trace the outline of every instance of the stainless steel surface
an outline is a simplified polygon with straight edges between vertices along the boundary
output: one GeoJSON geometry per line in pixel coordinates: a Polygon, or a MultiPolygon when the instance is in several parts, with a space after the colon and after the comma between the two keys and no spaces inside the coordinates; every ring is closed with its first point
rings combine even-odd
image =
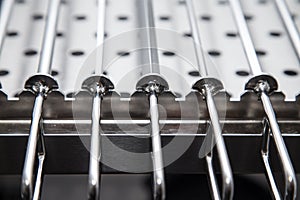
{"type": "Polygon", "coordinates": [[[152,1],[150,0],[143,0],[141,1],[137,0],[138,10],[139,14],[140,28],[145,28],[144,34],[141,34],[141,39],[142,47],[146,47],[146,49],[142,51],[144,52],[143,57],[143,63],[145,63],[150,66],[148,67],[143,67],[143,75],[145,75],[151,73],[160,73],[159,61],[158,54],[157,44],[155,25],[154,18],[152,1]]]}
{"type": "MultiPolygon", "coordinates": [[[[42,134],[40,128],[40,123],[42,116],[43,105],[44,99],[49,91],[49,86],[42,80],[33,84],[32,89],[36,96],[33,108],[32,114],[30,131],[25,158],[22,177],[21,192],[22,199],[39,199],[40,195],[40,188],[42,184],[42,171],[44,155],[38,155],[39,162],[37,174],[36,179],[36,184],[34,184],[34,170],[35,162],[37,155],[36,153],[39,134],[42,134]]],[[[53,54],[54,43],[56,34],[56,29],[59,10],[60,0],[50,0],[48,10],[48,16],[44,36],[39,66],[37,72],[39,74],[49,74],[51,71],[51,62],[53,54]]]]}
{"type": "MultiPolygon", "coordinates": [[[[274,0],[240,0],[242,8],[241,19],[246,18],[250,42],[246,49],[252,49],[253,63],[259,63],[261,71],[271,75],[259,75],[250,79],[252,70],[240,38],[245,38],[239,32],[228,1],[218,0],[205,1],[177,0],[98,0],[63,0],[60,7],[56,30],[46,29],[50,0],[15,0],[5,31],[5,39],[0,58],[0,80],[3,87],[0,92],[0,161],[0,199],[21,199],[22,169],[27,158],[26,151],[35,151],[32,182],[32,199],[103,199],[112,200],[187,199],[191,200],[216,198],[239,199],[284,199],[285,186],[290,195],[285,198],[293,199],[293,190],[300,191],[299,185],[294,185],[294,178],[299,180],[300,160],[299,154],[300,110],[299,86],[300,80],[300,62],[281,13],[274,0]],[[259,83],[268,83],[264,94],[258,90],[259,83]],[[41,59],[44,63],[42,68],[46,73],[36,73],[41,59]],[[207,146],[208,153],[205,157],[200,152],[207,146]],[[35,104],[41,94],[42,106],[35,104]],[[282,163],[284,161],[287,174],[283,174],[282,163]],[[197,68],[206,66],[205,73],[197,68]],[[45,35],[52,38],[44,41],[45,35]],[[48,46],[44,52],[41,46],[48,46]],[[28,144],[37,143],[28,148],[28,144]],[[232,186],[234,177],[234,195],[232,186]],[[143,157],[142,161],[135,157],[143,157]]],[[[300,2],[293,0],[285,0],[290,13],[285,14],[287,18],[292,19],[296,29],[300,28],[300,2]]],[[[2,16],[11,9],[2,9],[0,26],[4,26],[2,16]]]]}
{"type": "Polygon", "coordinates": [[[44,98],[44,94],[43,93],[39,93],[35,101],[32,115],[30,131],[28,139],[27,149],[26,154],[23,171],[22,180],[22,189],[21,187],[22,194],[22,198],[25,199],[31,199],[33,195],[35,186],[34,187],[34,182],[33,178],[34,174],[34,166],[36,158],[36,151],[38,140],[38,135],[40,132],[40,127],[39,129],[44,98]]]}
{"type": "Polygon", "coordinates": [[[89,189],[88,198],[91,199],[99,199],[99,194],[100,186],[99,188],[100,180],[100,166],[99,162],[101,161],[101,150],[100,129],[100,122],[101,102],[101,98],[99,92],[96,92],[93,98],[92,116],[91,139],[90,155],[89,174],[89,189]]]}
{"type": "Polygon", "coordinates": [[[203,48],[200,36],[199,31],[197,20],[194,9],[194,5],[193,0],[186,0],[187,12],[191,29],[191,34],[193,38],[195,45],[194,44],[195,49],[197,62],[198,66],[197,66],[201,76],[208,76],[208,74],[205,61],[205,53],[203,53],[203,48]]]}
{"type": "Polygon", "coordinates": [[[259,75],[260,75],[263,71],[258,59],[253,42],[251,38],[243,12],[241,5],[239,1],[240,0],[229,0],[232,9],[232,13],[237,26],[239,35],[242,41],[243,46],[250,68],[251,71],[254,76],[259,75]]]}
{"type": "MultiPolygon", "coordinates": [[[[296,199],[297,193],[297,185],[296,176],[290,157],[282,136],[273,107],[268,95],[271,91],[270,90],[270,84],[262,79],[257,81],[256,87],[252,89],[257,92],[265,111],[267,119],[270,124],[270,128],[274,139],[281,163],[283,167],[283,171],[285,183],[285,187],[282,196],[285,199],[296,199]]],[[[257,56],[255,50],[244,16],[242,10],[239,0],[229,0],[232,9],[233,15],[237,25],[244,49],[246,53],[251,70],[254,76],[261,75],[263,73],[257,56]]],[[[271,187],[274,188],[274,179],[272,173],[270,173],[271,169],[269,164],[265,165],[268,177],[270,179],[271,187]]],[[[272,189],[274,193],[273,195],[278,198],[277,190],[272,189]]],[[[264,156],[266,154],[263,154],[263,159],[265,159],[264,156]]]]}
{"type": "Polygon", "coordinates": [[[153,4],[152,0],[143,0],[138,3],[140,7],[140,14],[141,20],[140,22],[143,28],[145,28],[145,36],[141,36],[141,42],[146,44],[146,52],[142,60],[145,65],[142,70],[143,75],[137,83],[137,89],[141,89],[146,92],[149,97],[149,102],[150,122],[151,124],[149,132],[150,132],[152,151],[151,150],[153,173],[153,199],[158,200],[166,200],[166,190],[164,170],[164,164],[162,150],[162,146],[160,132],[159,120],[158,95],[162,92],[168,87],[166,82],[160,75],[160,65],[158,57],[158,50],[156,38],[156,29],[152,28],[155,27],[154,18],[153,4]]]}
{"type": "Polygon", "coordinates": [[[287,30],[289,36],[298,58],[300,63],[300,40],[299,31],[296,26],[293,20],[287,4],[285,0],[274,0],[274,1],[276,5],[283,22],[287,30]]]}
{"type": "Polygon", "coordinates": [[[41,49],[41,53],[38,68],[37,73],[46,74],[51,74],[52,61],[57,31],[57,26],[59,13],[59,9],[61,2],[60,0],[50,0],[49,3],[47,14],[47,22],[45,27],[43,41],[41,49]]]}
{"type": "Polygon", "coordinates": [[[153,173],[154,189],[154,193],[153,195],[155,200],[162,200],[166,199],[166,190],[164,172],[163,157],[162,155],[161,140],[159,122],[159,117],[157,99],[155,92],[154,92],[149,95],[150,108],[150,113],[151,119],[150,117],[151,126],[151,130],[152,152],[153,173]]]}
{"type": "MultiPolygon", "coordinates": [[[[197,19],[195,15],[194,8],[193,0],[187,0],[186,3],[187,7],[187,11],[190,23],[192,32],[192,36],[194,40],[194,43],[197,60],[198,67],[200,76],[204,77],[204,82],[203,85],[199,85],[204,88],[198,88],[199,92],[203,95],[206,101],[207,106],[210,120],[213,131],[215,141],[220,163],[222,175],[222,191],[220,192],[217,185],[213,169],[211,163],[213,158],[207,158],[208,163],[209,177],[213,195],[214,199],[219,199],[220,195],[224,199],[233,199],[234,187],[232,171],[227,152],[226,148],[222,134],[222,129],[219,122],[219,118],[216,106],[213,97],[218,91],[223,89],[223,85],[221,82],[214,85],[212,79],[205,79],[209,75],[207,71],[207,66],[205,60],[205,55],[203,52],[201,45],[201,39],[199,33],[199,29],[195,19],[197,19]]],[[[195,86],[192,88],[197,89],[195,86]]],[[[213,155],[208,155],[211,157],[213,155]]]]}
{"type": "Polygon", "coordinates": [[[6,34],[7,30],[7,26],[11,16],[12,9],[14,4],[14,0],[4,0],[4,1],[1,6],[0,27],[0,56],[2,51],[4,41],[6,34]]]}

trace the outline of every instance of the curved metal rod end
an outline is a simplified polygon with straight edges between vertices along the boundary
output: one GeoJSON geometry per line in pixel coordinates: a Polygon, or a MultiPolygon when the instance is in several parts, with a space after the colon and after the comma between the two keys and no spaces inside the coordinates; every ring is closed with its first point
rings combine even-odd
{"type": "Polygon", "coordinates": [[[98,198],[99,194],[99,187],[98,180],[96,179],[90,179],[89,181],[88,196],[88,200],[96,200],[100,198],[98,198]]]}
{"type": "Polygon", "coordinates": [[[157,200],[165,200],[166,198],[165,183],[164,179],[160,178],[156,178],[154,184],[154,199],[157,200]]]}
{"type": "Polygon", "coordinates": [[[233,199],[234,189],[234,182],[233,178],[232,173],[228,173],[230,174],[224,175],[222,186],[223,184],[223,192],[222,196],[223,198],[221,199],[225,200],[226,199],[231,200],[233,199]]]}
{"type": "Polygon", "coordinates": [[[31,177],[27,176],[28,175],[23,173],[21,187],[21,198],[24,200],[28,200],[32,198],[32,184],[31,177]]]}

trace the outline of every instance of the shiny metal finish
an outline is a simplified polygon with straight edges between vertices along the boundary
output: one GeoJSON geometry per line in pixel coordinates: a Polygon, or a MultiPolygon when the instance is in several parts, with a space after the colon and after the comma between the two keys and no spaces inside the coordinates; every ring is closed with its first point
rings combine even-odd
{"type": "Polygon", "coordinates": [[[205,157],[207,164],[208,171],[210,179],[209,184],[212,195],[212,199],[215,200],[221,200],[220,194],[217,181],[216,176],[214,170],[213,163],[212,158],[213,160],[212,153],[213,152],[209,152],[209,154],[205,157]]]}
{"type": "Polygon", "coordinates": [[[197,18],[195,14],[193,0],[186,0],[187,12],[189,19],[189,21],[193,38],[195,45],[194,45],[196,56],[197,61],[198,65],[198,69],[202,76],[207,76],[208,74],[205,61],[205,56],[203,52],[201,39],[197,22],[197,18]]]}
{"type": "MultiPolygon", "coordinates": [[[[270,123],[270,127],[272,134],[274,140],[279,154],[280,160],[281,160],[284,172],[285,184],[285,189],[283,197],[285,199],[296,199],[297,195],[297,189],[296,177],[295,172],[282,136],[277,122],[275,113],[272,106],[271,102],[269,98],[265,92],[262,92],[260,97],[264,108],[265,110],[268,121],[270,123]]],[[[275,197],[278,195],[274,195],[275,197]]]]}
{"type": "MultiPolygon", "coordinates": [[[[285,188],[282,197],[284,199],[296,199],[297,193],[297,184],[295,172],[292,164],[279,127],[274,110],[269,97],[270,91],[270,83],[262,79],[257,81],[256,86],[252,88],[258,95],[262,103],[272,134],[279,156],[281,164],[282,164],[285,183],[285,188]]],[[[261,75],[262,72],[258,58],[255,54],[254,47],[245,19],[244,20],[242,9],[239,0],[229,0],[239,32],[249,63],[251,69],[254,75],[261,75]]],[[[269,145],[268,139],[264,139],[265,144],[263,144],[262,156],[265,166],[266,172],[272,189],[273,195],[277,200],[279,197],[278,191],[268,160],[267,145],[269,145]]]]}
{"type": "Polygon", "coordinates": [[[300,35],[299,31],[296,26],[291,16],[291,14],[285,0],[274,0],[275,3],[283,22],[285,26],[291,41],[292,45],[293,45],[299,61],[300,63],[300,35]]]}
{"type": "Polygon", "coordinates": [[[0,15],[0,56],[3,47],[4,39],[6,35],[7,29],[7,27],[11,14],[14,2],[16,1],[14,0],[3,0],[1,7],[0,15]]]}
{"type": "Polygon", "coordinates": [[[45,28],[42,47],[40,58],[39,62],[38,73],[45,74],[50,74],[51,72],[52,59],[53,55],[54,48],[56,36],[56,29],[58,21],[59,8],[61,0],[49,0],[47,21],[45,28]]]}
{"type": "Polygon", "coordinates": [[[217,111],[214,100],[209,88],[207,88],[206,93],[206,101],[209,114],[211,123],[213,130],[216,142],[216,146],[218,154],[220,161],[222,180],[222,199],[232,199],[233,197],[234,186],[233,181],[233,177],[231,168],[226,148],[222,134],[222,131],[220,126],[219,119],[217,111]]]}
{"type": "Polygon", "coordinates": [[[157,45],[155,29],[155,24],[153,14],[153,9],[152,0],[137,0],[137,4],[139,8],[139,14],[140,18],[139,20],[141,28],[144,28],[143,34],[141,36],[142,47],[146,48],[142,50],[143,56],[142,54],[143,64],[149,65],[149,67],[144,67],[143,70],[143,74],[145,75],[149,73],[160,73],[159,62],[158,54],[157,49],[157,45]]]}
{"type": "MultiPolygon", "coordinates": [[[[199,80],[193,87],[193,88],[198,90],[205,98],[211,124],[213,131],[214,137],[216,141],[216,146],[219,158],[221,168],[222,178],[222,196],[218,188],[212,164],[212,152],[207,159],[206,157],[208,168],[210,184],[212,195],[214,199],[220,199],[220,195],[224,199],[233,199],[234,187],[232,171],[229,160],[226,148],[222,134],[222,130],[220,124],[217,109],[213,97],[218,92],[224,88],[221,82],[215,79],[208,78],[206,79],[199,80]]],[[[202,76],[207,76],[208,74],[206,65],[205,60],[205,55],[201,47],[201,40],[199,32],[199,28],[196,19],[197,19],[195,14],[193,0],[186,0],[187,11],[194,41],[194,45],[195,49],[198,67],[199,71],[202,76]]]]}
{"type": "Polygon", "coordinates": [[[92,115],[91,120],[91,126],[90,130],[91,132],[90,143],[89,168],[88,192],[88,199],[100,199],[100,180],[101,172],[100,165],[102,152],[101,145],[101,140],[102,130],[100,130],[101,110],[102,103],[102,99],[108,91],[114,89],[114,85],[112,83],[108,78],[103,75],[100,76],[94,75],[85,80],[82,85],[82,88],[86,90],[93,96],[91,112],[92,115]]]}
{"type": "Polygon", "coordinates": [[[90,147],[89,168],[88,193],[88,200],[95,200],[100,199],[100,195],[101,165],[101,151],[102,153],[101,144],[101,138],[102,130],[100,130],[101,111],[102,99],[106,92],[114,87],[110,80],[103,75],[103,71],[104,41],[106,13],[106,0],[97,0],[97,35],[96,48],[97,54],[95,70],[95,74],[102,74],[99,76],[93,76],[89,78],[83,83],[83,87],[89,91],[93,95],[92,112],[90,147]]]}
{"type": "Polygon", "coordinates": [[[44,99],[44,95],[41,91],[36,97],[33,110],[32,115],[30,130],[27,146],[27,148],[24,165],[22,177],[21,193],[23,199],[32,199],[34,186],[33,184],[34,182],[33,178],[34,176],[34,166],[36,158],[36,154],[38,139],[38,135],[40,132],[40,126],[39,128],[41,118],[44,99]]]}
{"type": "Polygon", "coordinates": [[[164,173],[163,154],[162,156],[161,138],[159,124],[159,114],[157,102],[158,102],[158,95],[165,90],[168,89],[168,84],[160,74],[160,70],[157,45],[154,19],[153,14],[153,9],[152,0],[142,0],[137,2],[140,9],[139,8],[140,23],[143,28],[145,28],[144,35],[141,36],[141,40],[142,45],[146,47],[143,51],[142,59],[143,65],[142,73],[143,75],[138,82],[136,88],[144,92],[149,95],[150,115],[151,128],[150,132],[152,149],[152,159],[154,191],[153,192],[153,198],[156,200],[166,200],[166,190],[164,173]]]}
{"type": "MultiPolygon", "coordinates": [[[[24,164],[22,176],[21,195],[23,199],[39,199],[42,182],[42,172],[45,155],[44,153],[38,155],[39,164],[38,167],[36,181],[35,186],[33,182],[34,172],[34,167],[37,154],[37,148],[39,135],[42,134],[41,131],[40,122],[42,115],[44,99],[48,92],[51,91],[51,86],[46,76],[40,74],[48,75],[51,71],[51,59],[52,61],[54,43],[56,35],[56,29],[59,10],[60,0],[49,0],[48,14],[48,18],[46,23],[46,27],[44,35],[41,55],[39,65],[38,71],[38,75],[31,77],[31,80],[36,79],[36,82],[31,84],[31,89],[36,95],[32,114],[30,130],[24,164]]],[[[25,87],[30,87],[29,85],[25,85],[25,87]]],[[[50,81],[52,79],[49,77],[50,81]]]]}
{"type": "Polygon", "coordinates": [[[157,99],[155,92],[154,92],[150,94],[149,98],[150,106],[151,128],[152,150],[152,155],[153,165],[154,177],[153,175],[154,181],[154,199],[157,200],[162,200],[166,199],[166,191],[165,184],[164,171],[163,160],[161,144],[161,140],[159,124],[159,117],[157,99]]]}
{"type": "MultiPolygon", "coordinates": [[[[101,146],[100,125],[101,103],[101,97],[99,92],[98,90],[93,98],[92,117],[91,138],[90,154],[89,173],[89,180],[88,195],[88,199],[99,199],[100,197],[100,174],[100,170],[101,152],[101,146]]],[[[99,86],[98,89],[100,89],[99,86]]]]}
{"type": "Polygon", "coordinates": [[[251,71],[254,76],[259,75],[262,73],[262,69],[256,54],[255,48],[248,29],[241,6],[241,5],[239,0],[229,0],[229,1],[236,25],[238,29],[239,35],[243,44],[243,46],[250,68],[251,71]]]}
{"type": "Polygon", "coordinates": [[[97,52],[97,57],[95,69],[95,74],[102,74],[103,72],[103,55],[104,49],[105,43],[104,45],[105,35],[105,27],[106,5],[107,1],[105,0],[97,0],[97,29],[96,46],[98,53],[97,52]]]}

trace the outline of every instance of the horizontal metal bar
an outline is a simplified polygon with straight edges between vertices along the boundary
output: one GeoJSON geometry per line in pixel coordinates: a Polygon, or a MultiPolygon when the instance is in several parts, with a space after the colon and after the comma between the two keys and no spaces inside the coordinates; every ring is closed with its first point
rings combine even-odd
{"type": "MultiPolygon", "coordinates": [[[[45,174],[88,174],[89,153],[81,141],[89,141],[89,136],[46,136],[44,138],[47,151],[47,157],[45,160],[44,170],[45,174]]],[[[225,133],[224,138],[232,165],[233,173],[237,174],[244,173],[263,173],[264,169],[262,160],[260,156],[262,137],[261,135],[246,135],[248,134],[234,136],[231,133],[228,137],[225,133]]],[[[21,174],[24,158],[27,136],[9,137],[0,137],[0,159],[5,161],[0,166],[0,174],[21,174]]],[[[187,151],[183,152],[182,156],[170,165],[166,167],[166,173],[207,173],[206,168],[205,159],[199,159],[198,154],[205,135],[201,135],[193,137],[193,141],[187,151]]],[[[150,150],[150,146],[149,137],[134,137],[123,134],[123,136],[108,135],[108,139],[112,141],[116,145],[121,148],[133,152],[146,152],[150,150]]],[[[300,137],[283,136],[296,171],[296,173],[300,173],[300,158],[298,154],[300,149],[299,147],[300,137]]],[[[270,143],[270,159],[273,164],[273,171],[276,173],[281,169],[273,143],[270,143]]],[[[112,156],[125,166],[133,161],[121,155],[112,155],[104,144],[103,149],[103,157],[112,156]]],[[[120,173],[120,171],[102,165],[102,173],[120,173]]],[[[163,146],[168,144],[175,136],[161,135],[163,146]]],[[[180,143],[184,144],[188,140],[192,137],[183,135],[175,137],[180,143]]],[[[148,161],[142,165],[152,166],[150,155],[148,161]]],[[[167,158],[171,152],[164,152],[162,154],[167,158]]],[[[219,166],[216,162],[216,172],[219,173],[219,166]]]]}

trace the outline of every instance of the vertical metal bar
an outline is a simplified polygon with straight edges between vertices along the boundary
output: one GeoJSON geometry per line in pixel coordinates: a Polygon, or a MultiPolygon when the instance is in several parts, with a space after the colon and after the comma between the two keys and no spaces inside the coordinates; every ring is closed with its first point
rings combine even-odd
{"type": "Polygon", "coordinates": [[[295,51],[298,59],[300,63],[300,36],[299,31],[296,26],[292,19],[291,14],[288,8],[287,4],[285,0],[274,0],[277,8],[279,12],[286,29],[295,51]]]}
{"type": "MultiPolygon", "coordinates": [[[[100,191],[101,169],[101,132],[100,128],[101,110],[102,98],[109,86],[100,81],[106,78],[102,76],[98,76],[98,78],[96,78],[97,82],[93,82],[97,85],[92,86],[88,89],[92,89],[93,96],[92,113],[91,135],[90,142],[91,142],[90,149],[89,174],[88,195],[88,200],[96,200],[100,199],[100,191]]],[[[97,15],[97,53],[95,70],[95,74],[99,75],[103,73],[104,44],[105,21],[106,17],[106,0],[98,0],[97,15]]]]}
{"type": "Polygon", "coordinates": [[[195,45],[194,46],[195,49],[197,62],[199,71],[202,76],[207,76],[208,74],[205,61],[205,55],[202,48],[202,44],[200,35],[197,22],[197,18],[194,9],[195,8],[194,5],[193,0],[186,0],[186,3],[189,20],[190,26],[192,31],[192,35],[194,40],[195,45]]]}
{"type": "Polygon", "coordinates": [[[33,194],[33,173],[35,162],[38,138],[38,135],[40,132],[39,126],[42,113],[42,109],[44,100],[44,94],[42,93],[38,93],[35,100],[32,115],[30,130],[27,146],[27,150],[26,152],[24,165],[22,177],[21,192],[23,200],[24,199],[31,199],[33,194]]]}
{"type": "Polygon", "coordinates": [[[97,48],[97,54],[95,70],[95,74],[102,74],[103,72],[103,66],[104,41],[105,25],[106,7],[106,0],[98,0],[97,3],[98,3],[97,12],[97,38],[96,42],[97,48]]]}
{"type": "Polygon", "coordinates": [[[149,68],[143,68],[143,75],[145,75],[151,73],[160,73],[159,62],[159,60],[157,48],[157,43],[155,25],[153,13],[153,5],[152,0],[137,0],[137,3],[139,7],[139,15],[140,19],[141,27],[145,28],[142,32],[141,39],[143,47],[146,49],[142,51],[146,53],[143,56],[143,63],[145,63],[149,64],[149,68]]]}
{"type": "Polygon", "coordinates": [[[151,127],[150,133],[151,137],[152,151],[153,178],[154,186],[153,196],[155,200],[166,200],[166,193],[164,171],[161,139],[159,125],[159,120],[158,99],[157,95],[164,91],[168,86],[167,82],[160,76],[160,70],[158,54],[157,46],[155,25],[154,21],[153,4],[152,0],[137,0],[139,15],[140,23],[143,28],[140,35],[143,48],[143,64],[147,64],[143,68],[142,72],[144,76],[140,80],[137,85],[137,88],[142,88],[149,96],[150,113],[151,127]]]}
{"type": "Polygon", "coordinates": [[[13,5],[15,1],[16,0],[3,0],[1,7],[0,20],[0,56],[2,51],[5,35],[6,37],[7,28],[8,24],[12,11],[13,5]]]}
{"type": "MultiPolygon", "coordinates": [[[[269,83],[263,80],[259,80],[261,81],[256,81],[256,85],[254,89],[259,95],[272,132],[276,147],[279,155],[280,161],[283,167],[285,182],[285,190],[283,196],[284,199],[296,199],[297,191],[296,175],[294,170],[286,147],[279,128],[274,110],[268,95],[269,89],[270,88],[269,83]]],[[[235,21],[239,31],[239,34],[242,40],[242,43],[246,53],[250,67],[254,75],[261,75],[262,73],[261,67],[257,55],[253,53],[255,53],[254,46],[250,36],[250,33],[243,15],[242,8],[240,4],[239,0],[229,0],[235,21]]],[[[274,180],[272,174],[270,171],[268,163],[264,162],[271,187],[274,188],[274,184],[271,183],[275,181],[274,180]]],[[[275,198],[277,195],[276,190],[272,189],[275,198]]],[[[263,154],[263,159],[266,160],[265,156],[268,154],[263,154]]]]}
{"type": "Polygon", "coordinates": [[[243,12],[241,8],[241,4],[240,4],[239,0],[229,0],[234,18],[239,31],[239,35],[242,41],[244,50],[247,57],[248,62],[250,66],[250,70],[251,70],[253,75],[259,75],[262,73],[262,69],[256,54],[255,48],[248,29],[247,24],[245,20],[243,12]]]}
{"type": "MultiPolygon", "coordinates": [[[[45,96],[49,90],[48,86],[36,80],[34,87],[35,87],[34,91],[36,94],[32,115],[31,124],[26,153],[22,177],[21,194],[23,199],[32,199],[34,193],[34,198],[40,198],[40,187],[42,180],[38,180],[42,178],[42,170],[44,158],[43,155],[39,155],[39,162],[37,178],[36,182],[38,185],[33,186],[33,180],[34,168],[36,156],[38,137],[40,133],[40,126],[39,126],[42,114],[43,103],[45,96]],[[35,191],[33,193],[33,187],[35,191]]],[[[53,51],[56,34],[56,29],[59,10],[60,0],[49,0],[48,9],[48,15],[43,39],[42,50],[40,58],[39,66],[37,72],[48,75],[51,71],[51,63],[53,55],[53,51]]]]}
{"type": "Polygon", "coordinates": [[[56,29],[58,21],[58,17],[60,2],[62,0],[49,0],[48,9],[47,14],[48,12],[47,21],[45,27],[41,53],[39,63],[38,69],[38,73],[46,74],[50,74],[51,72],[51,67],[53,55],[56,36],[56,29]]]}
{"type": "Polygon", "coordinates": [[[157,97],[155,93],[151,93],[149,98],[150,104],[151,127],[152,149],[153,171],[154,169],[154,199],[159,200],[164,200],[165,198],[165,184],[163,160],[161,144],[160,130],[159,127],[159,117],[157,101],[157,97]]]}
{"type": "Polygon", "coordinates": [[[100,170],[100,165],[99,161],[101,161],[101,146],[100,125],[101,103],[101,98],[99,90],[95,95],[93,99],[92,116],[92,128],[91,139],[90,153],[89,174],[89,184],[88,199],[93,200],[91,199],[96,200],[100,198],[100,170]]]}
{"type": "MultiPolygon", "coordinates": [[[[196,19],[197,19],[195,14],[193,0],[186,0],[187,11],[194,41],[194,46],[196,54],[197,62],[200,74],[204,77],[203,88],[205,92],[203,93],[205,97],[206,103],[208,109],[209,115],[213,130],[214,136],[216,140],[216,146],[219,157],[222,175],[222,199],[232,199],[233,197],[234,186],[233,183],[233,177],[231,168],[226,148],[222,134],[222,130],[220,125],[219,118],[216,106],[213,97],[212,90],[215,90],[217,86],[212,79],[205,79],[208,73],[205,60],[205,56],[203,51],[201,47],[201,40],[198,25],[196,19]]],[[[216,180],[212,164],[212,153],[206,157],[206,158],[210,180],[211,189],[213,194],[212,194],[215,199],[220,199],[220,194],[216,180]]],[[[217,83],[221,85],[221,81],[217,83]]]]}

